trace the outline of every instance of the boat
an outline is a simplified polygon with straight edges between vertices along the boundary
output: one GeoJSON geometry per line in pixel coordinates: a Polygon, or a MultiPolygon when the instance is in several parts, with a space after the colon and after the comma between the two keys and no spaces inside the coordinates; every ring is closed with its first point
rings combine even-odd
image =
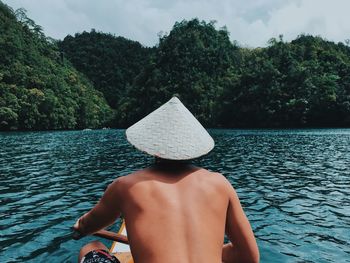
{"type": "MultiPolygon", "coordinates": [[[[118,241],[114,241],[111,247],[109,252],[116,256],[121,263],[132,263],[134,262],[131,254],[130,247],[129,245],[118,241]]],[[[127,233],[125,225],[125,221],[123,220],[118,232],[119,235],[127,236],[127,233]]]]}

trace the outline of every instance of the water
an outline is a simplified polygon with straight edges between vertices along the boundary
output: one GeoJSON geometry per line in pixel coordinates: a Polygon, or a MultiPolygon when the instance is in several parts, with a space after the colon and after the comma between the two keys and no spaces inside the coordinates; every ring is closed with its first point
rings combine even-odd
{"type": "MultiPolygon", "coordinates": [[[[209,155],[197,161],[198,164],[223,173],[236,189],[257,238],[261,256],[261,262],[350,262],[350,129],[329,129],[323,130],[211,130],[217,146],[209,155]]],[[[101,130],[94,131],[0,133],[0,257],[2,262],[76,262],[79,249],[84,243],[97,238],[87,237],[78,241],[71,240],[70,229],[77,218],[93,206],[97,201],[106,187],[115,177],[125,175],[150,163],[152,159],[133,149],[125,140],[123,130],[101,130]]],[[[110,242],[103,241],[109,246],[110,242]]]]}

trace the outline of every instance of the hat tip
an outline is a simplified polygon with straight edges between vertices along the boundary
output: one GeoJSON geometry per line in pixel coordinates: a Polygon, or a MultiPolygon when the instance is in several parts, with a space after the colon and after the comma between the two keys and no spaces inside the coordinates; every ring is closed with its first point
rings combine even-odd
{"type": "Polygon", "coordinates": [[[173,96],[170,100],[170,102],[172,102],[176,103],[181,102],[177,95],[173,95],[173,96]]]}

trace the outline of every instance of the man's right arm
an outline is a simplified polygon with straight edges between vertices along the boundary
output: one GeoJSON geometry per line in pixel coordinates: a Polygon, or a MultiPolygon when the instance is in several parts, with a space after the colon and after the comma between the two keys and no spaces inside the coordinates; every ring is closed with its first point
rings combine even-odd
{"type": "Polygon", "coordinates": [[[73,228],[81,234],[81,236],[91,234],[103,228],[112,224],[120,215],[120,207],[121,197],[119,193],[120,184],[117,178],[113,183],[109,185],[99,202],[88,212],[78,219],[73,228]]]}
{"type": "Polygon", "coordinates": [[[222,259],[223,263],[234,263],[238,262],[247,263],[259,263],[259,252],[255,238],[249,222],[243,210],[238,197],[235,191],[227,180],[227,192],[229,196],[229,202],[227,211],[226,222],[226,234],[231,242],[223,246],[222,259]]]}

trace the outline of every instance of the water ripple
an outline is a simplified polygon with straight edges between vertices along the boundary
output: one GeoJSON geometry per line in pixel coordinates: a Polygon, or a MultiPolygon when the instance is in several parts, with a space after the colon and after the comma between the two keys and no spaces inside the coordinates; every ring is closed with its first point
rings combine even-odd
{"type": "MultiPolygon", "coordinates": [[[[216,147],[210,154],[198,160],[198,164],[224,174],[236,189],[258,240],[263,262],[350,262],[350,169],[350,129],[333,129],[325,130],[210,130],[216,142],[216,147]]],[[[112,180],[151,163],[152,159],[136,151],[127,143],[121,130],[93,131],[0,133],[0,257],[3,262],[47,262],[47,257],[52,262],[76,262],[79,249],[84,243],[96,238],[88,237],[78,241],[71,240],[70,227],[80,215],[92,207],[112,180]]]]}

